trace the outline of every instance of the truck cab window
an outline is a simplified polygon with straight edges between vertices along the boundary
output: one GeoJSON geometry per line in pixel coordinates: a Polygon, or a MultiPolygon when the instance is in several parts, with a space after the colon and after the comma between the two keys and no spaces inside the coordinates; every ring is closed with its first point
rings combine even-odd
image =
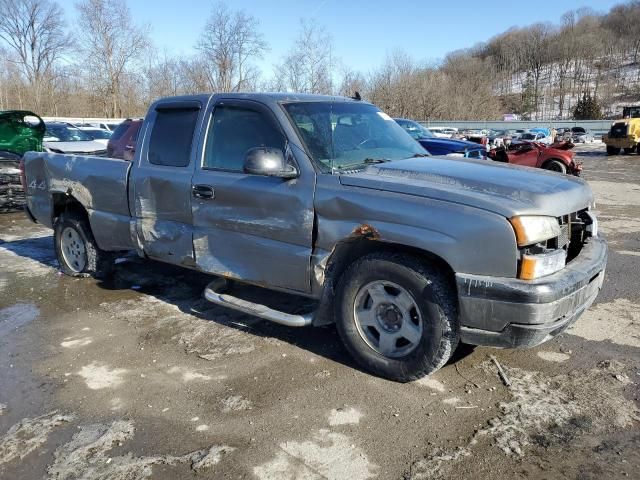
{"type": "Polygon", "coordinates": [[[280,149],[284,151],[285,145],[284,136],[271,119],[259,111],[243,108],[224,106],[217,106],[209,126],[204,157],[203,168],[242,172],[246,153],[249,149],[257,147],[271,147],[280,149]]]}
{"type": "Polygon", "coordinates": [[[193,109],[168,109],[158,111],[150,137],[148,157],[150,163],[156,165],[179,167],[185,167],[189,164],[193,135],[199,112],[193,109]]]}

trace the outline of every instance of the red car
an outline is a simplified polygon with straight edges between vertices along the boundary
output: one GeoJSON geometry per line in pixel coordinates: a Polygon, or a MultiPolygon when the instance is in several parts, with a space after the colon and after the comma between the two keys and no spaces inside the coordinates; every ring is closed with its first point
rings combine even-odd
{"type": "Polygon", "coordinates": [[[556,149],[536,142],[513,142],[507,147],[492,149],[487,156],[493,160],[513,164],[541,168],[565,174],[572,174],[578,176],[582,170],[582,164],[575,161],[575,153],[565,150],[556,149]]]}
{"type": "Polygon", "coordinates": [[[111,158],[117,158],[132,161],[135,155],[137,139],[141,127],[143,123],[142,119],[135,120],[127,119],[120,124],[114,131],[107,145],[107,156],[111,158]]]}

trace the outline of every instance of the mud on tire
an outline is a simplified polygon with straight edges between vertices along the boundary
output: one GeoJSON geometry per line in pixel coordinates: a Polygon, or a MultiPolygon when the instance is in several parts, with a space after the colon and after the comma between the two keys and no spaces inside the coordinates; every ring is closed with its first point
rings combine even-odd
{"type": "MultiPolygon", "coordinates": [[[[406,254],[373,253],[360,258],[348,267],[338,282],[335,308],[337,329],[347,349],[360,366],[377,375],[400,382],[406,382],[418,379],[439,369],[449,360],[459,343],[459,330],[457,304],[455,287],[449,278],[436,266],[428,264],[417,258],[406,254]],[[374,330],[364,331],[358,313],[363,290],[380,282],[390,285],[392,299],[394,289],[409,293],[413,302],[414,316],[419,317],[422,328],[413,348],[404,355],[383,355],[375,345],[375,338],[368,338],[373,331],[389,327],[386,323],[367,328],[374,330]]],[[[382,310],[386,316],[383,303],[376,303],[382,310]]],[[[401,345],[403,339],[399,338],[394,346],[401,345]]],[[[376,321],[381,322],[380,317],[376,315],[376,321]]],[[[406,321],[406,315],[402,315],[402,321],[406,321]]]]}
{"type": "Polygon", "coordinates": [[[110,274],[113,268],[113,256],[108,252],[101,250],[96,243],[85,215],[73,210],[67,210],[56,219],[54,225],[54,246],[58,262],[61,270],[64,274],[75,277],[84,277],[105,278],[110,274]],[[72,257],[69,252],[67,243],[75,241],[72,248],[77,255],[72,257]],[[76,258],[80,260],[73,263],[72,258],[76,258]],[[64,234],[68,239],[63,239],[64,234]],[[66,253],[62,252],[66,247],[66,253]]]}

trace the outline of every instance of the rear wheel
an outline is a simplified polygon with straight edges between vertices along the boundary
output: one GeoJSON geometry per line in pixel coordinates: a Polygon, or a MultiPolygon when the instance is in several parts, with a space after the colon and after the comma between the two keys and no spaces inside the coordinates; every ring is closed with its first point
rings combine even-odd
{"type": "Polygon", "coordinates": [[[607,155],[611,155],[610,156],[619,154],[621,149],[618,147],[611,146],[607,146],[606,148],[607,152],[607,155]]]}
{"type": "Polygon", "coordinates": [[[397,254],[375,253],[364,256],[353,263],[342,276],[339,282],[336,303],[336,321],[338,331],[348,351],[363,368],[376,374],[396,381],[407,382],[429,374],[442,367],[448,360],[457,346],[459,339],[459,333],[455,290],[443,273],[411,256],[397,254]]]}
{"type": "Polygon", "coordinates": [[[66,211],[56,219],[54,227],[54,246],[61,271],[67,275],[77,277],[88,277],[103,278],[109,275],[113,267],[113,259],[110,253],[102,250],[97,246],[86,217],[79,213],[72,211],[66,211]]]}
{"type": "Polygon", "coordinates": [[[546,165],[542,168],[552,171],[564,174],[568,173],[567,172],[567,167],[562,161],[553,159],[544,164],[546,165]]]}
{"type": "Polygon", "coordinates": [[[624,148],[624,153],[628,155],[634,153],[636,149],[635,147],[630,147],[632,148],[624,148]]]}

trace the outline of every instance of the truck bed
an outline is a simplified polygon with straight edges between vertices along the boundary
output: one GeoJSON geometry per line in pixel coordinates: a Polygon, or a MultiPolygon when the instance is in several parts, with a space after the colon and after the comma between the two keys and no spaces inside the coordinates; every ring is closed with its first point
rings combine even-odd
{"type": "Polygon", "coordinates": [[[32,216],[40,223],[53,228],[56,200],[73,198],[87,210],[93,233],[99,246],[106,250],[133,249],[130,226],[131,218],[128,197],[128,179],[131,163],[122,160],[100,157],[47,153],[29,152],[24,155],[27,189],[27,206],[32,216]]]}

